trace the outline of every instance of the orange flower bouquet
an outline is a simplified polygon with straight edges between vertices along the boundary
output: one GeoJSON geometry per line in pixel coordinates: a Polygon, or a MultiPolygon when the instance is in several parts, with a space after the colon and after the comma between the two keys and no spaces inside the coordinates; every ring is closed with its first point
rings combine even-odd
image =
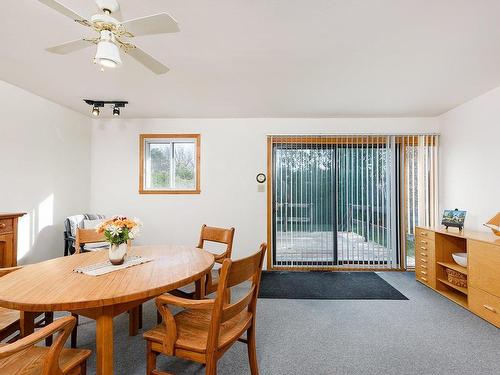
{"type": "Polygon", "coordinates": [[[122,216],[114,216],[114,217],[101,223],[96,230],[98,233],[102,233],[110,244],[109,255],[109,259],[112,264],[116,265],[123,264],[127,250],[127,242],[134,239],[139,233],[142,223],[136,218],[132,219],[122,216]]]}

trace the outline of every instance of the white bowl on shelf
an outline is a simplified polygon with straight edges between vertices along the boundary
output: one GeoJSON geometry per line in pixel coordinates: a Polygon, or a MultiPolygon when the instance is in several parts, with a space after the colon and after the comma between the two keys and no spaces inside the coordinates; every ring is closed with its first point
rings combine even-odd
{"type": "Polygon", "coordinates": [[[467,267],[467,253],[452,253],[452,256],[455,262],[461,266],[463,267],[467,267]]]}

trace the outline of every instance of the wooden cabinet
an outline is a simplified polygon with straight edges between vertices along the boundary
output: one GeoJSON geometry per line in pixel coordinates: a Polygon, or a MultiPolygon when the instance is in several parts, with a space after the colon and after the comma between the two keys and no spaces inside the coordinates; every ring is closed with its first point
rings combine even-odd
{"type": "Polygon", "coordinates": [[[416,227],[415,232],[415,264],[416,280],[430,287],[441,294],[464,307],[500,328],[500,238],[485,232],[459,231],[453,227],[448,230],[441,228],[426,228],[416,227]],[[467,287],[456,285],[448,280],[447,270],[458,271],[467,282],[467,287]],[[452,255],[456,252],[468,252],[468,262],[467,267],[463,267],[454,262],[452,255]]]}
{"type": "Polygon", "coordinates": [[[490,244],[477,241],[469,241],[468,252],[469,261],[468,262],[468,266],[469,282],[471,286],[485,291],[493,295],[500,296],[500,246],[490,244]]]}
{"type": "Polygon", "coordinates": [[[0,213],[0,268],[7,267],[12,267],[17,265],[17,236],[18,218],[24,215],[24,213],[0,213]]]}

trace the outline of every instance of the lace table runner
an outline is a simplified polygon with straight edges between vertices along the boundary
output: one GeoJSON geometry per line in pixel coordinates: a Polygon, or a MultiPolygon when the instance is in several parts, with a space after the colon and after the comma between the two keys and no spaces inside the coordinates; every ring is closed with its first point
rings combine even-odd
{"type": "Polygon", "coordinates": [[[110,261],[107,261],[91,265],[81,267],[74,269],[74,272],[81,273],[87,275],[94,276],[98,276],[123,269],[138,265],[149,262],[154,259],[149,257],[133,256],[126,256],[124,263],[120,265],[112,265],[110,261]]]}

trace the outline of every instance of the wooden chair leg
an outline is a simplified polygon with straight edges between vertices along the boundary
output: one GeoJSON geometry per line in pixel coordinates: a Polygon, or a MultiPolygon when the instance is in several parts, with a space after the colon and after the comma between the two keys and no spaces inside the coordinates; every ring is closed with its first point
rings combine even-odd
{"type": "Polygon", "coordinates": [[[141,303],[138,308],[139,318],[138,325],[139,329],[142,329],[143,327],[143,306],[141,303]]]}
{"type": "Polygon", "coordinates": [[[139,320],[139,309],[140,308],[136,307],[130,310],[129,311],[129,336],[135,336],[138,334],[139,320]]]}
{"type": "Polygon", "coordinates": [[[86,360],[82,362],[80,366],[80,375],[86,375],[87,371],[86,372],[87,367],[86,364],[86,360]]]}
{"type": "Polygon", "coordinates": [[[251,326],[247,331],[247,346],[249,361],[251,372],[252,375],[259,375],[258,366],[256,351],[256,339],[255,326],[255,322],[253,322],[251,326]]]}
{"type": "Polygon", "coordinates": [[[152,350],[152,345],[150,341],[147,341],[147,354],[146,352],[147,360],[147,370],[146,374],[149,375],[153,375],[156,370],[156,362],[157,356],[158,354],[152,350]]]}
{"type": "Polygon", "coordinates": [[[201,299],[205,298],[206,294],[206,278],[204,275],[202,278],[196,281],[195,282],[195,288],[194,299],[201,299]]]}
{"type": "Polygon", "coordinates": [[[217,361],[214,355],[213,355],[209,357],[206,364],[206,368],[205,371],[206,375],[216,375],[217,373],[217,361]]]}
{"type": "Polygon", "coordinates": [[[77,336],[79,320],[79,316],[76,314],[72,313],[71,315],[76,318],[76,323],[74,328],[71,334],[71,348],[77,348],[77,336]]]}
{"type": "MultiPolygon", "coordinates": [[[[46,312],[44,315],[44,325],[48,325],[52,323],[54,319],[54,313],[52,312],[46,312]]],[[[46,346],[51,346],[53,342],[53,336],[50,336],[46,338],[45,341],[46,346]]]]}

